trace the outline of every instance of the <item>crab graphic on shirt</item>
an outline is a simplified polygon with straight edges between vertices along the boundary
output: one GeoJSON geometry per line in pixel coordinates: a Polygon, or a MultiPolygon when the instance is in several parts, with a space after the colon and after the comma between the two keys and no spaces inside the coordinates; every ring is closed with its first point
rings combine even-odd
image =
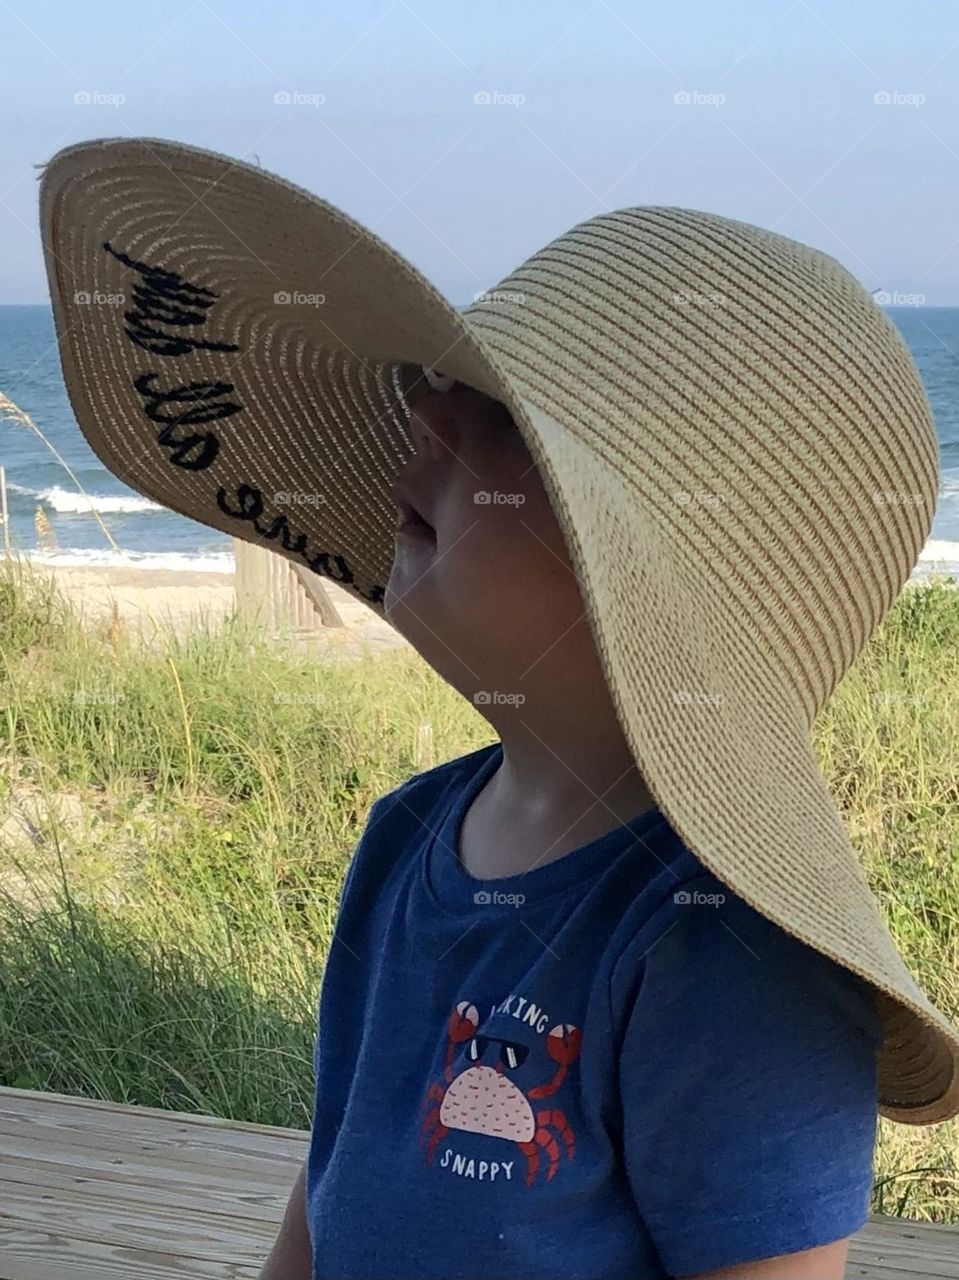
{"type": "Polygon", "coordinates": [[[542,1163],[541,1155],[546,1157],[546,1181],[552,1180],[560,1166],[562,1149],[570,1160],[575,1154],[575,1135],[562,1110],[554,1107],[535,1109],[532,1104],[556,1094],[562,1086],[570,1065],[580,1056],[582,1030],[566,1023],[554,1026],[544,1037],[547,1054],[556,1065],[552,1078],[524,1092],[508,1075],[524,1064],[530,1046],[493,1035],[478,1034],[480,1018],[477,1008],[468,1001],[461,1001],[452,1012],[447,1022],[447,1048],[442,1083],[432,1083],[423,1102],[427,1110],[420,1135],[426,1146],[427,1164],[431,1164],[437,1149],[453,1130],[489,1135],[515,1144],[526,1160],[526,1187],[534,1186],[542,1163]],[[454,1064],[460,1047],[465,1046],[465,1066],[457,1073],[454,1064]]]}

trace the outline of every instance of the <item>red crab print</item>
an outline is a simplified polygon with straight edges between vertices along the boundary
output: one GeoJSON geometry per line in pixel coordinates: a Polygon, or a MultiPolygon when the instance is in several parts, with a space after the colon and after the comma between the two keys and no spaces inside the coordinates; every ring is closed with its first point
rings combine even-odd
{"type": "Polygon", "coordinates": [[[561,1150],[556,1134],[562,1139],[568,1160],[575,1155],[575,1136],[563,1112],[553,1107],[534,1111],[532,1103],[551,1096],[559,1090],[570,1066],[580,1054],[582,1030],[568,1024],[555,1025],[545,1037],[545,1048],[557,1067],[552,1079],[524,1092],[504,1073],[523,1064],[529,1046],[477,1033],[480,1019],[476,1007],[464,1000],[452,1011],[447,1026],[448,1039],[443,1084],[433,1082],[423,1103],[428,1109],[422,1127],[422,1140],[427,1143],[426,1162],[431,1164],[437,1148],[453,1129],[484,1134],[515,1142],[526,1159],[526,1187],[534,1186],[541,1163],[541,1151],[547,1157],[546,1180],[550,1181],[559,1169],[561,1150]],[[458,1048],[467,1042],[466,1059],[473,1064],[456,1074],[453,1066],[458,1048]],[[491,1045],[499,1045],[495,1066],[481,1064],[491,1045]]]}

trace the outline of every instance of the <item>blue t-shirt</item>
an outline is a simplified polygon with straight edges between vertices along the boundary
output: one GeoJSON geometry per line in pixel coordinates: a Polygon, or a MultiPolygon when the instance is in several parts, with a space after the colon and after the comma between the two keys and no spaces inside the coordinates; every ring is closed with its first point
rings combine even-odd
{"type": "Polygon", "coordinates": [[[868,985],[776,927],[727,889],[685,848],[658,808],[526,874],[480,882],[457,860],[459,826],[472,799],[503,759],[499,743],[422,773],[375,803],[348,872],[320,999],[314,1124],[308,1166],[307,1203],[316,1280],[659,1280],[824,1244],[853,1233],[866,1221],[877,1113],[877,1058],[881,1026],[868,985]]]}

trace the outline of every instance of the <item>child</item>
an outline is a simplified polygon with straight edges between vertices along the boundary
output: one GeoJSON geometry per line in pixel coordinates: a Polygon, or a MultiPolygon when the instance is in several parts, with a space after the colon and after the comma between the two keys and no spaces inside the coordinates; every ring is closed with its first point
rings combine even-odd
{"type": "Polygon", "coordinates": [[[257,169],[170,142],[115,140],[70,147],[47,166],[40,201],[64,372],[80,425],[107,465],[167,506],[308,563],[381,611],[490,722],[495,743],[416,776],[375,803],[347,875],[320,1003],[313,1140],[262,1280],[634,1280],[681,1276],[841,1280],[849,1238],[866,1220],[877,1114],[927,1124],[959,1113],[959,1035],[917,988],[879,917],[810,748],[811,723],[902,589],[928,532],[938,487],[934,428],[917,373],[894,328],[839,263],[810,248],[744,223],[683,209],[629,209],[595,218],[558,237],[460,315],[396,254],[334,208],[257,169]],[[73,291],[131,296],[122,309],[73,305],[73,291]]]}

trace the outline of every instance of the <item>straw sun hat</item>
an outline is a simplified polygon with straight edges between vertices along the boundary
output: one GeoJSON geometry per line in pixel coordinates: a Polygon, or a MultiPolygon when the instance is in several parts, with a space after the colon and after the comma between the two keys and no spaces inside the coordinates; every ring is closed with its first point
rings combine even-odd
{"type": "Polygon", "coordinates": [[[959,1033],[917,988],[882,921],[811,748],[811,724],[906,582],[928,533],[937,497],[938,459],[933,420],[917,371],[898,333],[860,284],[832,257],[744,222],[675,207],[637,207],[593,217],[548,244],[461,313],[393,249],[330,204],[256,166],[160,139],[105,139],[65,148],[44,169],[40,196],[42,232],[63,370],[73,408],[89,444],[118,477],[173,510],[307,564],[380,611],[394,551],[390,482],[412,453],[404,391],[424,367],[483,391],[509,408],[535,460],[571,551],[598,651],[638,768],[668,821],[707,868],[775,923],[874,984],[886,1026],[879,1081],[882,1113],[901,1122],[930,1123],[959,1113],[959,1033]]]}

